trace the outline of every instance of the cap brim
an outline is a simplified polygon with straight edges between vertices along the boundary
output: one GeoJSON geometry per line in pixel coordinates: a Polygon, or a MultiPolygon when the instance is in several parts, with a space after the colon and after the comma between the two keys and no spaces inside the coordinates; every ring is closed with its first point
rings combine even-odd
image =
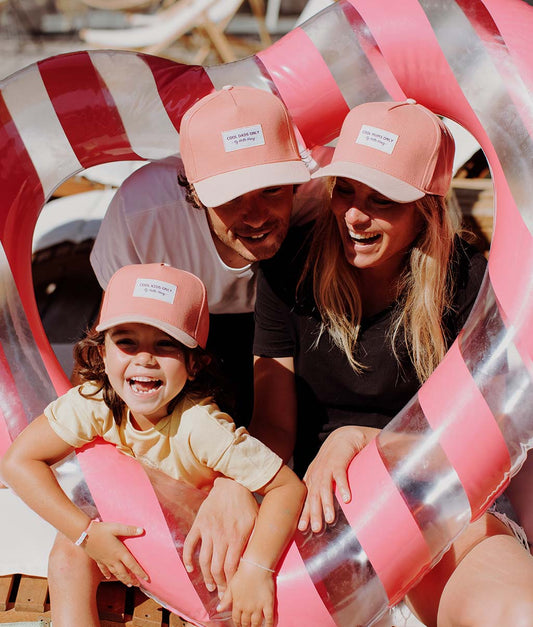
{"type": "Polygon", "coordinates": [[[328,176],[338,176],[358,181],[376,190],[384,196],[396,202],[403,203],[413,202],[425,196],[425,192],[388,174],[370,167],[351,162],[341,161],[335,161],[313,173],[312,178],[328,176]]]}
{"type": "Polygon", "coordinates": [[[123,324],[137,323],[144,324],[157,328],[180,342],[189,348],[195,348],[199,345],[196,340],[177,327],[167,324],[163,321],[146,316],[128,316],[124,315],[108,319],[105,323],[99,324],[95,327],[97,332],[104,331],[116,326],[123,324]]]}
{"type": "Polygon", "coordinates": [[[297,161],[286,161],[259,165],[221,174],[193,183],[196,192],[203,205],[207,207],[216,207],[228,202],[241,195],[259,189],[282,185],[291,185],[305,183],[311,179],[309,171],[303,162],[297,161]]]}

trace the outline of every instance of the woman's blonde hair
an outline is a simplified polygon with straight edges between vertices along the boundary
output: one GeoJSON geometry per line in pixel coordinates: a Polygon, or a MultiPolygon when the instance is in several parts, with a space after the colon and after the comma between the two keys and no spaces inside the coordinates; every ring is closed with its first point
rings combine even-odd
{"type": "MultiPolygon", "coordinates": [[[[406,257],[405,267],[398,286],[399,298],[394,310],[390,334],[392,350],[397,359],[399,346],[404,342],[420,382],[427,379],[443,357],[447,349],[443,318],[451,306],[452,285],[448,270],[454,247],[454,236],[459,232],[460,222],[457,212],[449,209],[445,200],[439,196],[427,195],[414,203],[422,219],[421,230],[406,257]]],[[[309,278],[312,282],[315,301],[322,319],[321,334],[327,332],[335,344],[344,352],[354,372],[361,372],[364,368],[357,355],[357,342],[360,331],[363,308],[358,283],[358,271],[346,260],[336,218],[328,206],[318,218],[313,234],[309,253],[299,287],[309,278]]]]}

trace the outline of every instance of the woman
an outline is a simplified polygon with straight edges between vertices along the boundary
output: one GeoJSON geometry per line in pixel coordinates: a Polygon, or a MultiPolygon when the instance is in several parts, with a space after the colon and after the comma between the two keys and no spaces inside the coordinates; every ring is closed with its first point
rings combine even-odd
{"type": "MultiPolygon", "coordinates": [[[[408,401],[436,367],[465,322],[476,297],[485,269],[485,259],[457,236],[459,222],[443,200],[451,181],[454,147],[452,137],[443,123],[427,109],[411,100],[401,103],[367,103],[352,110],[346,119],[331,163],[314,176],[332,176],[331,206],[319,217],[313,230],[293,231],[276,258],[264,263],[258,286],[255,341],[255,409],[251,432],[287,460],[293,455],[295,471],[303,475],[309,492],[298,528],[318,531],[334,519],[333,482],[346,502],[352,498],[345,474],[350,461],[408,401]]],[[[462,534],[438,565],[409,593],[409,602],[425,625],[533,625],[533,560],[503,522],[487,513],[462,534]]]]}

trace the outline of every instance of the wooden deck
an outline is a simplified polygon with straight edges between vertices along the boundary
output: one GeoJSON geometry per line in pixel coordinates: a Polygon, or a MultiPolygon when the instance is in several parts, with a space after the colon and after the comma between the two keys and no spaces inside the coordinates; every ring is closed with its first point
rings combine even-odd
{"type": "MultiPolygon", "coordinates": [[[[118,582],[105,582],[100,585],[98,593],[98,606],[102,627],[193,627],[192,624],[171,613],[146,596],[138,588],[128,588],[118,582]]],[[[20,575],[0,576],[0,624],[43,620],[43,627],[50,624],[50,611],[47,580],[43,578],[20,575]]]]}

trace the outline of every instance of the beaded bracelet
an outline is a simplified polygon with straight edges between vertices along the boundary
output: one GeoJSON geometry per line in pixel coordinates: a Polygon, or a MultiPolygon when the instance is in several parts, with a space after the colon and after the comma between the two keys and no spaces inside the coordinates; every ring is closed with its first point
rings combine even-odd
{"type": "Polygon", "coordinates": [[[87,527],[81,534],[77,540],[73,543],[77,546],[81,546],[88,536],[91,525],[95,522],[100,522],[102,521],[98,518],[93,518],[89,523],[87,527]]]}
{"type": "Polygon", "coordinates": [[[255,566],[266,571],[273,573],[275,573],[275,570],[262,565],[246,558],[242,557],[239,559],[244,562],[255,566]]]}

